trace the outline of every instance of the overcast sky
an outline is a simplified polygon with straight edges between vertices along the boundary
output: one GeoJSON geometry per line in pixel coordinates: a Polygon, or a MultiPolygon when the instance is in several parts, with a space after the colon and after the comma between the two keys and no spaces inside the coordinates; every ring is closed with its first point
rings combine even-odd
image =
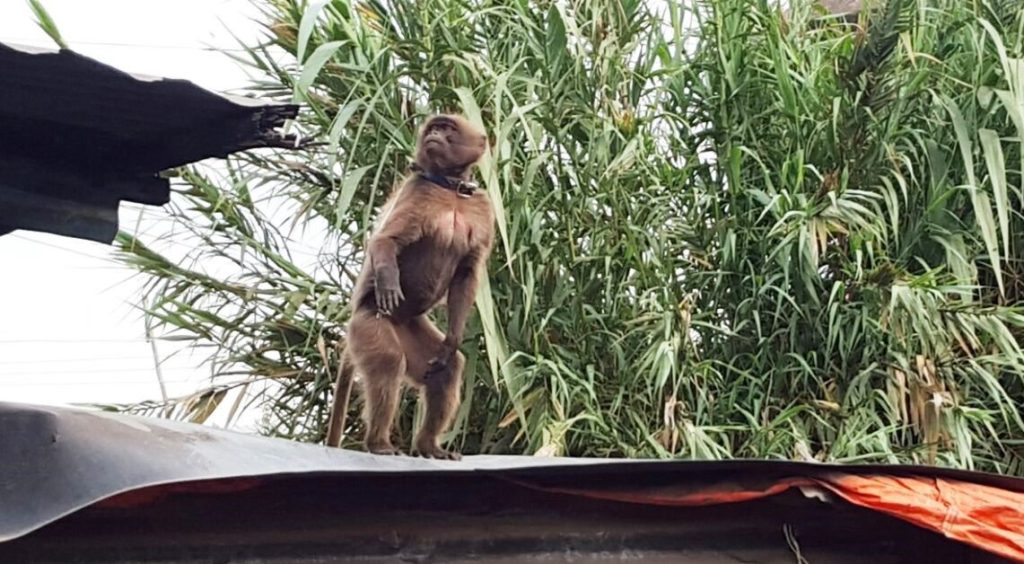
{"type": "MultiPolygon", "coordinates": [[[[63,404],[81,402],[125,402],[159,398],[153,354],[147,341],[141,315],[132,307],[140,294],[141,280],[111,260],[111,246],[43,234],[20,231],[0,237],[0,253],[5,265],[0,278],[0,305],[4,323],[0,324],[0,400],[45,404],[63,404]]],[[[177,0],[171,3],[134,0],[42,0],[72,49],[128,72],[187,79],[215,91],[228,92],[245,85],[246,73],[224,55],[210,50],[209,46],[235,48],[231,34],[248,41],[260,34],[251,3],[243,0],[177,0]]],[[[1,0],[0,5],[0,42],[53,48],[52,42],[37,26],[24,0],[1,0]]],[[[163,371],[170,396],[184,395],[208,383],[208,370],[196,368],[201,358],[180,354],[164,361],[163,371]]],[[[140,206],[121,204],[121,226],[132,228],[140,219],[140,206]]],[[[162,357],[173,350],[167,343],[157,344],[162,357]]],[[[143,228],[160,228],[143,215],[143,228]]]]}

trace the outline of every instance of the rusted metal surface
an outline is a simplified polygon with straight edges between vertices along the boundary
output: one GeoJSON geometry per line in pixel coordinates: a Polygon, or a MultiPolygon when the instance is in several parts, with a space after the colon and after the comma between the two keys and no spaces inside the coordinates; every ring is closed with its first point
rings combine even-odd
{"type": "Polygon", "coordinates": [[[294,146],[295,138],[281,136],[275,129],[297,113],[297,106],[215,94],[184,80],[159,79],[128,74],[71,51],[20,47],[0,43],[0,198],[0,234],[16,229],[29,229],[110,243],[117,231],[117,210],[120,200],[158,206],[169,201],[169,182],[157,174],[167,169],[252,148],[294,146]]]}
{"type": "Polygon", "coordinates": [[[996,562],[988,555],[878,513],[793,490],[758,501],[703,507],[663,507],[556,493],[566,488],[599,492],[627,485],[650,487],[769,483],[777,477],[843,471],[942,475],[1022,491],[1023,480],[986,474],[917,467],[841,466],[764,461],[699,462],[572,459],[504,456],[469,456],[460,462],[381,456],[254,436],[183,423],[74,409],[0,404],[0,561],[362,561],[580,561],[638,559],[667,563],[694,556],[704,562],[792,562],[797,549],[812,562],[922,561],[937,562],[996,562]]]}

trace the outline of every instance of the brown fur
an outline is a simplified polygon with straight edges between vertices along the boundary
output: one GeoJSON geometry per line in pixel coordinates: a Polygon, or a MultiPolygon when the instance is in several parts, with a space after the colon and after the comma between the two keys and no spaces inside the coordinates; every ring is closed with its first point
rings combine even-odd
{"type": "MultiPolygon", "coordinates": [[[[403,381],[417,387],[426,403],[425,419],[414,440],[413,453],[428,457],[458,459],[460,455],[440,448],[438,436],[449,427],[460,401],[464,357],[458,350],[480,276],[492,248],[494,232],[494,213],[487,194],[478,190],[467,197],[414,173],[391,195],[368,246],[367,257],[353,293],[353,315],[350,321],[329,423],[327,445],[339,446],[354,372],[360,373],[367,428],[364,441],[367,451],[380,454],[399,454],[390,437],[403,381]],[[448,332],[443,334],[426,315],[443,300],[447,302],[448,332]]],[[[468,182],[472,169],[486,148],[486,136],[460,116],[442,115],[429,118],[419,133],[415,163],[420,172],[468,182]]]]}

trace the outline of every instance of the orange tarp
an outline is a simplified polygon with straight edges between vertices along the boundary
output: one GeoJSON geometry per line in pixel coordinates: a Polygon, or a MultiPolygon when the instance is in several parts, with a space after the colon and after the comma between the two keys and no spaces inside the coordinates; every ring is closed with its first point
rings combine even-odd
{"type": "Polygon", "coordinates": [[[541,487],[545,490],[609,500],[660,505],[695,506],[742,502],[774,495],[792,488],[822,488],[855,505],[878,511],[940,533],[949,538],[1019,562],[1024,562],[1024,493],[957,480],[923,476],[907,477],[879,474],[863,475],[824,473],[815,477],[796,477],[780,479],[754,486],[725,483],[712,487],[678,486],[601,490],[587,490],[541,487]]]}
{"type": "Polygon", "coordinates": [[[1019,562],[1024,562],[1024,494],[968,482],[928,477],[906,478],[882,475],[859,476],[855,475],[830,476],[823,484],[848,502],[888,514],[925,528],[939,532],[948,537],[1019,562]]]}

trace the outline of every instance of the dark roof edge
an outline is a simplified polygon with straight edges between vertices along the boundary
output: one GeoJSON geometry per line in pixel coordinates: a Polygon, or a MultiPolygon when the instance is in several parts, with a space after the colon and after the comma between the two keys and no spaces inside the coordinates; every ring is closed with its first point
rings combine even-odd
{"type": "MultiPolygon", "coordinates": [[[[151,82],[170,81],[194,83],[185,79],[171,78],[155,75],[124,71],[110,65],[95,60],[72,49],[63,49],[55,47],[45,47],[28,45],[0,40],[0,45],[28,54],[37,55],[57,54],[63,51],[73,53],[77,56],[94,61],[98,65],[104,66],[142,82],[151,82]]],[[[293,106],[297,109],[297,105],[278,102],[271,102],[257,98],[214,91],[195,84],[195,87],[205,90],[241,106],[257,107],[272,106],[293,106]]]]}
{"type": "Polygon", "coordinates": [[[762,460],[705,461],[550,458],[523,456],[468,456],[459,462],[384,456],[238,433],[200,425],[81,409],[0,403],[0,452],[21,453],[17,465],[0,465],[0,507],[19,509],[0,512],[0,542],[17,538],[72,512],[118,494],[154,486],[189,482],[281,476],[388,475],[402,481],[412,474],[435,473],[470,479],[482,473],[509,478],[528,478],[549,487],[630,483],[654,485],[681,481],[765,479],[782,476],[820,476],[836,473],[943,477],[1024,492],[1024,479],[945,468],[899,465],[842,465],[762,460]]]}
{"type": "Polygon", "coordinates": [[[0,57],[7,75],[0,85],[0,227],[0,235],[18,228],[110,243],[118,231],[118,208],[121,201],[160,206],[170,201],[170,183],[161,173],[170,169],[247,150],[262,148],[300,149],[308,143],[292,133],[286,134],[278,129],[298,114],[299,105],[215,92],[185,80],[128,73],[69,49],[33,47],[0,42],[0,57]]]}

